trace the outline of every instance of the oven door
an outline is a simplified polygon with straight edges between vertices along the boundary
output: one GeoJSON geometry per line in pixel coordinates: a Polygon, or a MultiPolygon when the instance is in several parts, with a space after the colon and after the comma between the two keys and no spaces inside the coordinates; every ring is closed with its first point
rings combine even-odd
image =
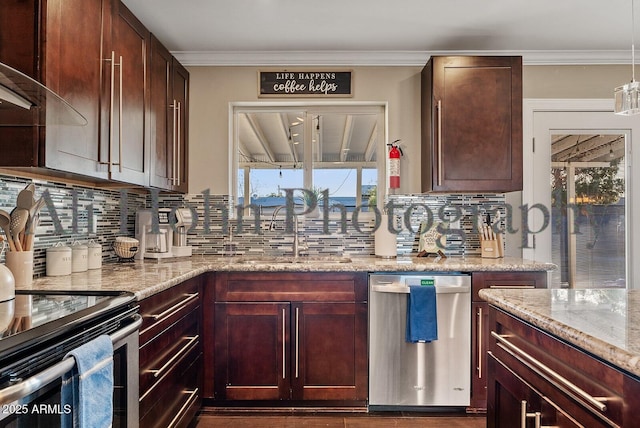
{"type": "MultiPolygon", "coordinates": [[[[73,368],[75,361],[72,356],[47,367],[33,376],[0,390],[0,427],[59,427],[61,423],[61,414],[71,409],[61,407],[61,376],[73,368]]],[[[114,349],[114,362],[113,427],[136,427],[138,423],[138,363],[138,331],[142,321],[140,315],[136,314],[131,317],[131,321],[110,335],[114,349]]]]}

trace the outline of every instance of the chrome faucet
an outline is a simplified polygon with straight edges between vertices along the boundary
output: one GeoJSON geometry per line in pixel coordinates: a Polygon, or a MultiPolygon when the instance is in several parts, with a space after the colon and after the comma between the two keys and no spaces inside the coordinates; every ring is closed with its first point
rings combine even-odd
{"type": "MultiPolygon", "coordinates": [[[[294,259],[299,257],[299,251],[300,247],[299,243],[298,226],[298,217],[297,213],[293,212],[293,239],[292,250],[294,259]]],[[[286,205],[279,205],[273,212],[269,226],[269,230],[273,230],[275,221],[276,218],[281,209],[286,208],[286,205]]],[[[285,230],[287,229],[285,225],[285,230]]]]}

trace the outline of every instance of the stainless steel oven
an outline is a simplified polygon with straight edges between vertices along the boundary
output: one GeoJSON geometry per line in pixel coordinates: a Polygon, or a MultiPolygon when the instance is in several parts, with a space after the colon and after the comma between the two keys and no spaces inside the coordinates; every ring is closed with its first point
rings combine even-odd
{"type": "Polygon", "coordinates": [[[64,358],[67,352],[103,334],[109,335],[113,343],[114,357],[113,427],[138,426],[138,330],[142,321],[134,295],[127,293],[82,294],[18,292],[15,301],[0,303],[0,319],[11,320],[0,324],[0,427],[60,427],[61,413],[70,411],[60,404],[61,376],[72,368],[76,361],[72,358],[64,358]]]}

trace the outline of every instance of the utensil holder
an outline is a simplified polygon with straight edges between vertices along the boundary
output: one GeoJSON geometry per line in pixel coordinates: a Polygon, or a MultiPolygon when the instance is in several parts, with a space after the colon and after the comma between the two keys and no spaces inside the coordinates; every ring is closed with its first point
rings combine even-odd
{"type": "Polygon", "coordinates": [[[481,255],[482,258],[491,258],[495,259],[504,257],[503,239],[501,234],[497,234],[494,239],[484,239],[482,235],[480,235],[481,255]]]}
{"type": "Polygon", "coordinates": [[[16,288],[27,286],[31,286],[33,282],[33,251],[11,251],[6,254],[6,267],[10,269],[14,276],[16,288]]]}

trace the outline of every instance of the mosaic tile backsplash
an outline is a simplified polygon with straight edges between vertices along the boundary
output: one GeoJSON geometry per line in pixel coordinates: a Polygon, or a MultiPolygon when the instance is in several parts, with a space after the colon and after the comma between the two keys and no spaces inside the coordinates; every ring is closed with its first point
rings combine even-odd
{"type": "MultiPolygon", "coordinates": [[[[239,221],[234,218],[226,219],[224,207],[229,206],[229,197],[225,195],[210,195],[206,193],[182,195],[160,195],[156,193],[100,189],[43,180],[33,180],[10,176],[0,176],[0,208],[8,212],[15,206],[17,194],[32,180],[36,187],[36,198],[46,194],[54,208],[52,213],[46,205],[41,212],[41,221],[35,238],[34,271],[37,277],[45,274],[46,249],[60,242],[69,245],[76,241],[85,243],[92,239],[103,246],[103,263],[118,260],[111,248],[116,236],[135,236],[135,212],[139,209],[151,207],[156,199],[159,207],[191,207],[198,215],[198,224],[189,231],[187,239],[195,254],[226,255],[291,255],[293,236],[285,230],[284,214],[276,219],[273,230],[269,230],[271,216],[264,216],[256,225],[254,217],[248,216],[239,221]]],[[[417,253],[420,223],[430,218],[435,226],[442,220],[451,222],[459,216],[459,222],[450,223],[450,227],[459,231],[447,235],[447,245],[444,251],[446,255],[480,255],[479,242],[474,223],[488,210],[500,211],[504,219],[504,196],[500,194],[458,195],[439,195],[417,194],[413,195],[392,195],[387,202],[393,202],[397,225],[403,225],[397,240],[398,254],[417,253]]],[[[324,218],[299,218],[300,243],[303,254],[353,256],[374,254],[375,217],[361,215],[354,224],[351,214],[347,213],[346,230],[342,230],[343,222],[332,214],[326,224],[324,218]]]]}

